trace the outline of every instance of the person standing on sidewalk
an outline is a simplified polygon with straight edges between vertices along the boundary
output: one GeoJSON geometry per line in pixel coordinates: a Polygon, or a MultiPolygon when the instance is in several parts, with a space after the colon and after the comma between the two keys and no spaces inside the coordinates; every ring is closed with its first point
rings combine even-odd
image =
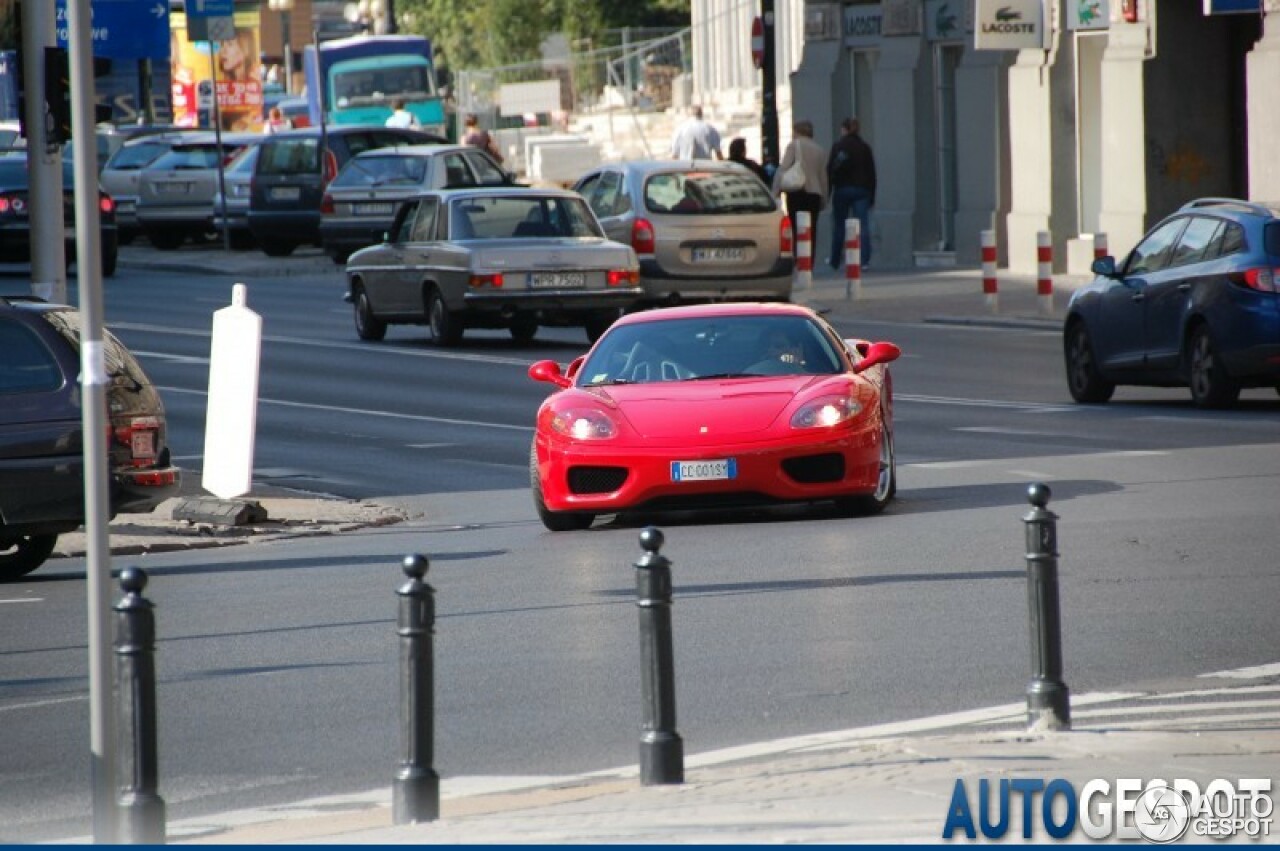
{"type": "Polygon", "coordinates": [[[841,122],[842,136],[831,149],[827,169],[832,195],[833,216],[831,253],[829,263],[832,269],[839,270],[843,259],[845,237],[845,221],[851,215],[860,221],[861,265],[864,269],[869,267],[871,256],[870,209],[874,205],[876,190],[876,171],[872,149],[860,136],[860,124],[856,118],[850,117],[841,122]]]}
{"type": "Polygon", "coordinates": [[[673,136],[670,153],[673,158],[681,160],[708,159],[713,157],[718,160],[723,158],[720,148],[721,140],[718,131],[709,123],[704,120],[702,106],[694,105],[689,108],[689,118],[677,128],[673,136]]]}
{"type": "Polygon", "coordinates": [[[770,181],[763,167],[757,162],[746,156],[746,142],[741,136],[730,140],[727,160],[741,164],[760,178],[762,182],[768,185],[770,181]]]}
{"type": "Polygon", "coordinates": [[[794,123],[792,139],[785,150],[778,168],[774,175],[772,187],[775,195],[785,194],[787,211],[792,223],[793,240],[798,238],[798,212],[805,211],[810,212],[810,234],[816,234],[818,217],[825,204],[828,193],[827,171],[825,166],[827,158],[825,150],[813,138],[813,126],[811,121],[802,120],[794,123]]]}

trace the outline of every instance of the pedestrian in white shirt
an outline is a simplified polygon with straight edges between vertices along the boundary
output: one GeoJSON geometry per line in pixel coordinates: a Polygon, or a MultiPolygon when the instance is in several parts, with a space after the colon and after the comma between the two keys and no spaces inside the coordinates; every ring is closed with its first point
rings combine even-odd
{"type": "Polygon", "coordinates": [[[400,98],[392,99],[391,106],[393,111],[391,116],[385,121],[385,126],[389,127],[418,129],[421,125],[415,115],[406,109],[404,100],[400,98]]]}
{"type": "Polygon", "coordinates": [[[714,158],[723,159],[720,149],[720,135],[714,127],[703,119],[703,112],[700,104],[689,107],[689,118],[677,128],[672,139],[671,156],[676,159],[685,160],[714,158]]]}

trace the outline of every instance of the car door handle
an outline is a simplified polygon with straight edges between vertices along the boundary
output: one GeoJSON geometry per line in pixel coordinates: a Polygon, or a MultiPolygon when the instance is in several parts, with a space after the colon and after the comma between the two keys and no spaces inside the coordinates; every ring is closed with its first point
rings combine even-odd
{"type": "Polygon", "coordinates": [[[1136,303],[1140,302],[1145,301],[1145,293],[1135,293],[1132,297],[1132,301],[1136,303]]]}
{"type": "Polygon", "coordinates": [[[1183,283],[1177,286],[1178,291],[1183,292],[1189,291],[1191,289],[1191,285],[1188,283],[1183,283]]]}

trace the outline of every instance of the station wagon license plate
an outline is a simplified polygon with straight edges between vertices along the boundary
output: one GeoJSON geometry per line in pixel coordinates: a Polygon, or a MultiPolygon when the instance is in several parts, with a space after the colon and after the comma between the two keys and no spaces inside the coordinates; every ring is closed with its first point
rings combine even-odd
{"type": "Polygon", "coordinates": [[[184,182],[172,182],[168,183],[156,183],[155,187],[157,194],[166,195],[173,195],[186,194],[190,192],[192,184],[184,182]]]}
{"type": "Polygon", "coordinates": [[[671,478],[672,482],[697,481],[730,480],[736,478],[736,458],[696,461],[671,461],[671,478]]]}
{"type": "Polygon", "coordinates": [[[392,215],[394,210],[392,203],[355,203],[353,207],[355,215],[377,215],[381,216],[392,215]]]}
{"type": "Polygon", "coordinates": [[[746,257],[746,250],[741,247],[701,247],[692,249],[692,258],[695,263],[710,262],[743,262],[746,257]]]}
{"type": "Polygon", "coordinates": [[[155,432],[148,430],[146,431],[135,432],[131,434],[131,449],[133,457],[138,458],[151,458],[155,457],[155,432]]]}
{"type": "Polygon", "coordinates": [[[531,273],[529,277],[529,283],[532,288],[581,288],[585,286],[585,274],[580,272],[554,272],[552,273],[531,273]]]}
{"type": "Polygon", "coordinates": [[[272,187],[269,192],[269,196],[272,200],[283,201],[299,200],[301,192],[299,187],[272,187]]]}

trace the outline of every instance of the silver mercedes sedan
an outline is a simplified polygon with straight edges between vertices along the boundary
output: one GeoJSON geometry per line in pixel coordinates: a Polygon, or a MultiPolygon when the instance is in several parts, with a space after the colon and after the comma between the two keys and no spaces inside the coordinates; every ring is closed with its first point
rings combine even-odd
{"type": "Polygon", "coordinates": [[[353,304],[356,332],[362,340],[381,340],[390,324],[427,324],[438,345],[457,346],[467,328],[506,328],[517,343],[529,342],[543,325],[582,326],[592,342],[623,312],[642,298],[638,258],[631,247],[609,240],[581,195],[568,190],[513,187],[478,187],[422,193],[402,204],[383,243],[353,252],[346,265],[347,301],[353,304]]]}

